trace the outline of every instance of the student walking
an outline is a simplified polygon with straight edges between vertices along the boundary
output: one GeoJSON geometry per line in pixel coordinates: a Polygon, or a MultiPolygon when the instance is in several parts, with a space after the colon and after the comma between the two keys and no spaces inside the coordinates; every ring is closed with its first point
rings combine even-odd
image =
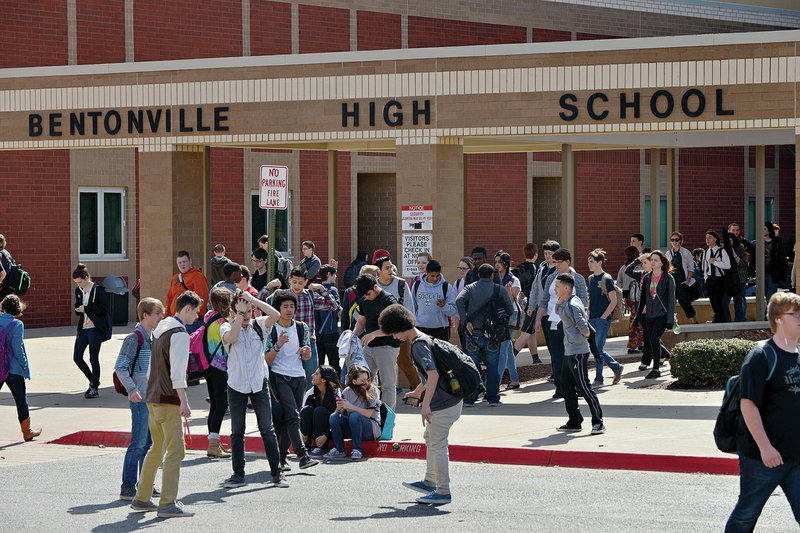
{"type": "Polygon", "coordinates": [[[620,381],[624,367],[607,353],[604,349],[611,326],[611,317],[614,310],[617,306],[617,295],[616,288],[613,278],[602,269],[606,259],[605,251],[601,249],[594,249],[588,257],[588,267],[592,273],[588,281],[589,307],[589,322],[595,330],[594,340],[600,356],[596,363],[596,376],[593,383],[594,388],[604,385],[603,370],[604,364],[609,366],[614,375],[612,384],[616,384],[620,381]]]}
{"type": "Polygon", "coordinates": [[[24,343],[24,326],[20,318],[26,307],[17,295],[6,295],[0,303],[0,340],[5,344],[5,354],[0,348],[0,356],[6,356],[5,365],[0,365],[0,390],[5,385],[10,389],[16,408],[19,422],[24,441],[30,441],[41,434],[41,428],[32,430],[28,404],[27,400],[25,380],[31,377],[29,364],[24,343]],[[4,369],[7,373],[4,377],[2,374],[4,369]]]}
{"type": "MultiPolygon", "coordinates": [[[[656,250],[650,254],[649,258],[652,271],[644,276],[642,280],[642,295],[637,313],[636,320],[643,322],[644,332],[644,341],[647,347],[644,355],[652,357],[653,369],[646,375],[646,379],[655,379],[661,376],[660,370],[661,354],[662,347],[660,339],[666,329],[672,329],[675,324],[675,281],[669,272],[670,266],[666,257],[663,252],[656,250]]],[[[649,361],[643,360],[645,368],[649,361]]]]}
{"type": "Polygon", "coordinates": [[[108,297],[104,288],[93,282],[85,264],[79,263],[72,274],[73,280],[76,285],[74,310],[79,317],[73,355],[73,361],[83,373],[89,382],[89,387],[84,394],[85,399],[93,399],[99,397],[100,375],[100,365],[99,356],[102,343],[109,339],[111,335],[108,297]],[[91,369],[84,360],[84,354],[88,346],[89,350],[91,369]]]}

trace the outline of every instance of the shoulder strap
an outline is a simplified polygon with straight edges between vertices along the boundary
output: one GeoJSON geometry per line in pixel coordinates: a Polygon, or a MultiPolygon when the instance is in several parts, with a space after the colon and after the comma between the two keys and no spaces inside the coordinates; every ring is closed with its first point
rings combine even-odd
{"type": "Polygon", "coordinates": [[[179,273],[178,278],[179,281],[186,291],[190,290],[186,284],[185,285],[183,274],[181,273],[179,273]]]}
{"type": "MultiPolygon", "coordinates": [[[[778,360],[777,354],[773,348],[766,342],[762,345],[766,353],[768,348],[769,348],[768,352],[772,355],[773,359],[773,364],[771,369],[765,381],[771,380],[774,373],[776,369],[778,360]]],[[[770,359],[767,357],[768,361],[770,359]]]]}
{"type": "Polygon", "coordinates": [[[421,282],[422,281],[418,279],[413,282],[412,286],[412,290],[414,303],[416,306],[416,300],[419,286],[421,282]]]}
{"type": "Polygon", "coordinates": [[[130,368],[130,373],[132,374],[139,357],[141,349],[143,345],[144,341],[144,337],[138,329],[134,329],[133,333],[137,336],[137,348],[135,356],[130,368]]]}
{"type": "Polygon", "coordinates": [[[398,299],[398,303],[403,304],[404,302],[405,289],[406,283],[404,279],[398,279],[397,282],[398,299]]]}
{"type": "Polygon", "coordinates": [[[270,331],[270,338],[273,345],[277,344],[278,337],[277,332],[276,326],[274,324],[272,328],[270,331]]]}
{"type": "Polygon", "coordinates": [[[447,300],[446,299],[448,290],[449,283],[445,280],[443,283],[442,292],[443,290],[443,299],[447,300]]]}
{"type": "Polygon", "coordinates": [[[257,334],[262,343],[264,342],[264,335],[263,330],[260,325],[259,325],[257,320],[253,320],[253,326],[254,330],[257,334]]]}
{"type": "Polygon", "coordinates": [[[298,343],[300,347],[304,347],[305,329],[304,324],[299,321],[295,321],[297,335],[298,337],[298,343]]]}

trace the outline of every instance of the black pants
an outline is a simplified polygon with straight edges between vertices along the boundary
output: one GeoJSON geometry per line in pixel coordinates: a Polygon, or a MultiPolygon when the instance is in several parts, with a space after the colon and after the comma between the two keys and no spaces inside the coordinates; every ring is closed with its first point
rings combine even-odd
{"type": "Polygon", "coordinates": [[[578,395],[583,396],[589,407],[592,418],[592,426],[603,422],[603,414],[597,396],[589,383],[587,363],[590,353],[574,355],[565,355],[562,363],[561,384],[566,409],[569,416],[569,424],[574,425],[579,425],[584,421],[578,405],[578,395]]]}
{"type": "Polygon", "coordinates": [[[269,385],[265,379],[262,391],[244,394],[232,389],[228,390],[231,413],[231,433],[232,465],[234,474],[244,476],[245,472],[245,450],[244,437],[246,429],[246,407],[249,401],[253,405],[259,430],[262,440],[272,476],[277,475],[280,471],[279,451],[275,433],[273,429],[269,385]]]}
{"type": "Polygon", "coordinates": [[[676,283],[676,294],[677,300],[684,312],[687,318],[691,319],[696,316],[696,312],[692,305],[691,293],[691,289],[689,286],[682,283],[676,283]]]}
{"type": "Polygon", "coordinates": [[[318,355],[318,361],[319,365],[324,365],[327,358],[327,364],[334,368],[337,372],[337,375],[341,373],[340,359],[337,345],[338,337],[339,337],[338,333],[326,333],[322,334],[317,334],[316,342],[318,355]]]}
{"type": "Polygon", "coordinates": [[[74,347],[73,361],[84,374],[89,382],[90,387],[99,388],[100,384],[100,368],[99,357],[102,341],[103,343],[103,334],[94,328],[83,329],[77,335],[74,347]],[[89,349],[91,370],[84,360],[84,353],[88,345],[89,349]]]}
{"type": "Polygon", "coordinates": [[[305,377],[292,377],[270,372],[269,377],[270,388],[281,408],[282,416],[282,422],[278,436],[281,462],[284,462],[291,443],[295,454],[299,457],[306,455],[306,449],[301,437],[299,413],[305,391],[305,377]]]}
{"type": "Polygon", "coordinates": [[[313,440],[321,436],[326,436],[330,442],[331,437],[329,419],[332,411],[321,406],[315,407],[307,404],[300,412],[300,429],[302,434],[313,440]]]}
{"type": "Polygon", "coordinates": [[[209,413],[207,425],[209,433],[219,433],[223,419],[228,409],[227,380],[227,373],[220,370],[214,367],[209,367],[205,374],[210,403],[209,413]]]}
{"type": "Polygon", "coordinates": [[[4,381],[0,381],[0,389],[2,389],[3,385],[7,385],[10,390],[16,406],[19,423],[29,418],[29,409],[27,401],[25,379],[23,376],[15,374],[9,374],[4,381]]]}
{"type": "Polygon", "coordinates": [[[644,352],[642,360],[643,364],[648,365],[652,360],[654,371],[659,369],[662,352],[661,338],[666,328],[666,315],[653,318],[645,318],[643,322],[644,336],[644,352]]]}
{"type": "Polygon", "coordinates": [[[716,323],[721,323],[728,322],[724,308],[723,302],[725,295],[725,288],[724,279],[721,277],[709,277],[706,281],[706,290],[714,313],[713,322],[716,323]]]}
{"type": "Polygon", "coordinates": [[[444,341],[449,341],[450,327],[433,328],[417,327],[420,331],[432,337],[437,338],[444,341]]]}

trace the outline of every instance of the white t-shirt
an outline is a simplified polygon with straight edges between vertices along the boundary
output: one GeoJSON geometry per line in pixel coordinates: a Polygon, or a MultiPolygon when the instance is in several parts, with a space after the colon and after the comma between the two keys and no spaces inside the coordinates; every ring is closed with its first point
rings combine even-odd
{"type": "MultiPolygon", "coordinates": [[[[557,329],[557,325],[562,321],[556,310],[556,306],[558,302],[558,298],[555,293],[555,279],[550,285],[548,292],[550,296],[547,309],[548,319],[550,322],[550,329],[553,330],[557,329]]],[[[573,286],[572,295],[576,294],[575,288],[573,286]]]]}
{"type": "MultiPolygon", "coordinates": [[[[264,338],[263,342],[255,330],[252,321],[247,328],[241,328],[239,336],[236,342],[232,344],[224,343],[225,347],[228,352],[228,387],[243,394],[262,391],[264,384],[264,380],[268,378],[269,372],[264,356],[266,339],[268,332],[265,326],[268,317],[259,317],[255,319],[261,328],[264,338]]],[[[220,325],[220,335],[222,339],[231,329],[231,324],[226,321],[220,325]]]]}
{"type": "Polygon", "coordinates": [[[305,372],[300,355],[300,342],[297,335],[296,321],[292,321],[288,329],[275,322],[274,326],[278,339],[284,331],[288,334],[289,340],[283,345],[273,361],[269,366],[272,372],[290,377],[305,377],[305,372]]]}
{"type": "MultiPolygon", "coordinates": [[[[90,301],[91,292],[94,286],[94,283],[91,283],[86,291],[81,290],[82,294],[82,304],[84,307],[91,302],[90,301]]],[[[94,324],[85,311],[84,314],[84,318],[83,329],[95,328],[94,324]]]]}

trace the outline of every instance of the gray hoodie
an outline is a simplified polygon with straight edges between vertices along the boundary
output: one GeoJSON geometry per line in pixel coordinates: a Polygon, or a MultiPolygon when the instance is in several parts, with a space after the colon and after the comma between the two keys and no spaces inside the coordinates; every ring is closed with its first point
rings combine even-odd
{"type": "Polygon", "coordinates": [[[565,355],[571,355],[586,354],[590,352],[588,337],[584,336],[589,334],[589,328],[584,308],[583,302],[575,295],[571,295],[569,299],[563,304],[557,304],[556,309],[563,325],[564,337],[565,355]]]}
{"type": "Polygon", "coordinates": [[[411,289],[411,301],[416,318],[416,327],[431,328],[449,327],[449,317],[456,316],[458,312],[455,304],[456,298],[456,290],[446,282],[444,275],[440,276],[436,284],[429,283],[427,273],[418,281],[413,281],[411,289]],[[436,302],[443,298],[446,302],[444,307],[439,307],[436,302]],[[446,298],[443,294],[443,286],[448,285],[446,298]]]}

